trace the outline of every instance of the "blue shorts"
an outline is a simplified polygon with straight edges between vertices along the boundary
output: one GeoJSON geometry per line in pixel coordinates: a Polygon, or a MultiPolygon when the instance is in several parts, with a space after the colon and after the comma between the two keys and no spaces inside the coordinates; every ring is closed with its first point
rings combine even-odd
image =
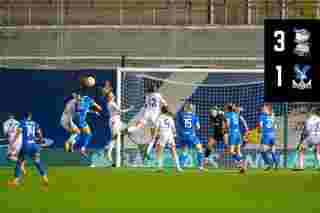
{"type": "Polygon", "coordinates": [[[86,120],[85,119],[77,120],[75,118],[74,123],[75,125],[81,129],[88,128],[89,128],[89,126],[86,120]]]}
{"type": "Polygon", "coordinates": [[[229,134],[228,139],[228,143],[230,146],[233,145],[241,145],[242,143],[241,136],[240,132],[238,133],[233,133],[229,134]]]}
{"type": "Polygon", "coordinates": [[[261,144],[264,145],[272,146],[275,145],[275,138],[274,136],[266,135],[262,135],[261,140],[261,144]]]}
{"type": "Polygon", "coordinates": [[[201,143],[198,137],[194,135],[189,135],[191,136],[186,136],[182,137],[179,139],[179,143],[182,145],[186,145],[190,148],[199,144],[201,144],[201,143]]]}
{"type": "Polygon", "coordinates": [[[35,157],[40,154],[40,152],[41,148],[39,144],[33,143],[25,143],[22,147],[22,148],[19,153],[19,159],[22,158],[24,158],[24,156],[27,156],[31,158],[35,157]]]}

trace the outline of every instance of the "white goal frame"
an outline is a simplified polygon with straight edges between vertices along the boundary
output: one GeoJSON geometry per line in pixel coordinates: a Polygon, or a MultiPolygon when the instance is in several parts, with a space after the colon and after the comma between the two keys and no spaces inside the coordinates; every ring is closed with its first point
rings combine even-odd
{"type": "MultiPolygon", "coordinates": [[[[184,72],[193,73],[201,72],[219,74],[223,73],[230,74],[262,74],[264,73],[264,69],[220,69],[192,68],[156,68],[152,67],[148,68],[144,67],[145,68],[133,67],[118,67],[116,73],[117,82],[116,89],[116,94],[117,102],[118,106],[122,107],[121,104],[121,98],[122,90],[121,92],[122,84],[122,73],[136,73],[143,72],[141,73],[159,72],[182,73],[184,72]]],[[[122,135],[118,134],[116,146],[116,167],[121,167],[121,136],[122,135]]],[[[240,85],[243,83],[236,83],[233,85],[240,85]]],[[[223,86],[229,86],[229,84],[225,84],[227,85],[220,85],[223,86]]],[[[200,84],[194,84],[195,86],[200,84]]]]}

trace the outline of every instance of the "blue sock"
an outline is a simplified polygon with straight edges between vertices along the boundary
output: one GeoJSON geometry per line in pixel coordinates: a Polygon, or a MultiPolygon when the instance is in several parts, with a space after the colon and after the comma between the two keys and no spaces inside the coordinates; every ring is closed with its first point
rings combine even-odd
{"type": "Polygon", "coordinates": [[[240,162],[241,161],[241,157],[237,154],[232,154],[233,161],[234,159],[236,162],[240,162]]]}
{"type": "Polygon", "coordinates": [[[262,157],[265,163],[265,164],[270,165],[270,161],[268,157],[268,153],[266,152],[261,152],[262,157]]]}
{"type": "Polygon", "coordinates": [[[278,165],[278,163],[277,156],[275,152],[271,152],[271,153],[273,164],[278,165]]]}
{"type": "Polygon", "coordinates": [[[16,177],[14,178],[19,178],[21,175],[21,167],[22,163],[19,159],[16,163],[15,172],[14,176],[16,177]]]}
{"type": "Polygon", "coordinates": [[[204,153],[202,151],[198,151],[197,154],[198,167],[203,167],[203,165],[204,153]]]}
{"type": "Polygon", "coordinates": [[[92,134],[84,134],[84,143],[83,147],[86,148],[87,148],[91,140],[92,136],[92,134]]]}
{"type": "Polygon", "coordinates": [[[34,164],[36,167],[38,171],[41,176],[45,176],[46,174],[46,173],[43,166],[40,161],[41,160],[36,160],[35,159],[34,164]]]}
{"type": "Polygon", "coordinates": [[[181,153],[179,157],[180,165],[182,167],[184,167],[187,159],[188,157],[187,153],[185,151],[181,153]]]}

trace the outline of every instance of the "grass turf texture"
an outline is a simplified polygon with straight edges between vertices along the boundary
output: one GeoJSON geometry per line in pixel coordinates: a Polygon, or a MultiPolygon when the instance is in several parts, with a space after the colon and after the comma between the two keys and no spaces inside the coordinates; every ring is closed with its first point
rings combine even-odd
{"type": "Polygon", "coordinates": [[[320,171],[312,171],[294,172],[286,170],[267,172],[259,170],[252,170],[243,176],[234,171],[213,170],[206,173],[200,173],[195,170],[187,170],[181,174],[177,174],[172,170],[168,170],[164,173],[156,173],[149,169],[125,169],[66,167],[49,168],[50,185],[47,191],[42,190],[39,183],[39,178],[34,169],[30,170],[22,185],[14,189],[7,187],[7,181],[13,171],[7,168],[0,169],[0,207],[2,213],[18,213],[22,212],[43,213],[73,212],[80,213],[88,212],[92,213],[99,212],[110,213],[123,212],[174,212],[235,212],[258,213],[271,212],[275,213],[286,212],[320,212],[319,200],[320,196],[320,171]]]}

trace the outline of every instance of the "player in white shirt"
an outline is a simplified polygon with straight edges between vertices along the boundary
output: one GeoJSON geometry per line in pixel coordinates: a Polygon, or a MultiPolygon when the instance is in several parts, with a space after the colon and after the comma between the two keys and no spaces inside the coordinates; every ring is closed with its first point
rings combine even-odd
{"type": "Polygon", "coordinates": [[[155,87],[151,86],[152,87],[148,88],[147,93],[145,97],[145,102],[144,106],[140,112],[138,117],[138,121],[137,125],[128,129],[128,133],[132,133],[137,130],[143,128],[150,128],[151,139],[152,140],[148,142],[147,150],[146,148],[145,153],[144,159],[148,157],[155,143],[154,139],[153,139],[155,135],[155,129],[158,117],[160,116],[161,110],[161,106],[167,106],[167,102],[166,101],[159,92],[157,92],[155,87]]]}
{"type": "Polygon", "coordinates": [[[314,156],[316,164],[315,166],[318,168],[320,167],[320,119],[319,112],[312,112],[310,116],[307,119],[304,124],[304,128],[301,137],[300,142],[297,149],[298,151],[298,169],[303,171],[304,167],[304,152],[306,148],[306,147],[310,147],[314,149],[314,156]]]}
{"type": "Polygon", "coordinates": [[[65,151],[68,152],[73,152],[73,147],[77,141],[80,135],[80,130],[74,123],[72,119],[75,113],[76,104],[79,98],[79,97],[77,94],[73,93],[72,96],[73,98],[66,103],[65,108],[61,117],[60,123],[63,128],[69,133],[70,133],[70,136],[65,143],[65,151]]]}
{"type": "Polygon", "coordinates": [[[161,109],[161,114],[157,120],[155,133],[156,137],[155,142],[156,140],[156,152],[158,164],[159,171],[163,171],[163,158],[162,160],[163,150],[167,144],[168,145],[169,145],[171,150],[172,156],[172,158],[175,162],[175,164],[177,171],[182,171],[177,154],[176,150],[175,139],[176,132],[175,123],[173,119],[169,114],[169,111],[167,106],[162,106],[161,109]]]}
{"type": "MultiPolygon", "coordinates": [[[[18,130],[20,123],[21,122],[17,121],[13,115],[10,115],[8,120],[6,120],[3,124],[3,132],[7,139],[9,144],[8,149],[7,155],[9,160],[17,161],[17,158],[20,151],[22,147],[22,135],[20,134],[18,134],[18,130]]],[[[21,165],[21,169],[24,174],[26,174],[25,164],[25,160],[21,165]]]]}
{"type": "Polygon", "coordinates": [[[108,102],[108,106],[110,111],[111,117],[111,125],[110,125],[112,129],[112,140],[110,144],[106,147],[107,152],[107,156],[108,160],[113,161],[112,158],[112,151],[117,140],[116,139],[117,135],[120,134],[121,130],[124,126],[124,125],[121,120],[121,113],[126,113],[132,110],[133,110],[134,107],[133,106],[127,109],[122,110],[117,104],[115,101],[115,98],[112,92],[110,90],[107,94],[108,102]]]}
{"type": "Polygon", "coordinates": [[[8,149],[8,158],[12,160],[16,160],[17,159],[17,155],[19,152],[21,148],[22,144],[22,138],[20,137],[16,137],[18,128],[20,123],[15,119],[13,115],[10,115],[8,120],[6,120],[3,124],[3,132],[7,139],[9,144],[8,149]]]}

